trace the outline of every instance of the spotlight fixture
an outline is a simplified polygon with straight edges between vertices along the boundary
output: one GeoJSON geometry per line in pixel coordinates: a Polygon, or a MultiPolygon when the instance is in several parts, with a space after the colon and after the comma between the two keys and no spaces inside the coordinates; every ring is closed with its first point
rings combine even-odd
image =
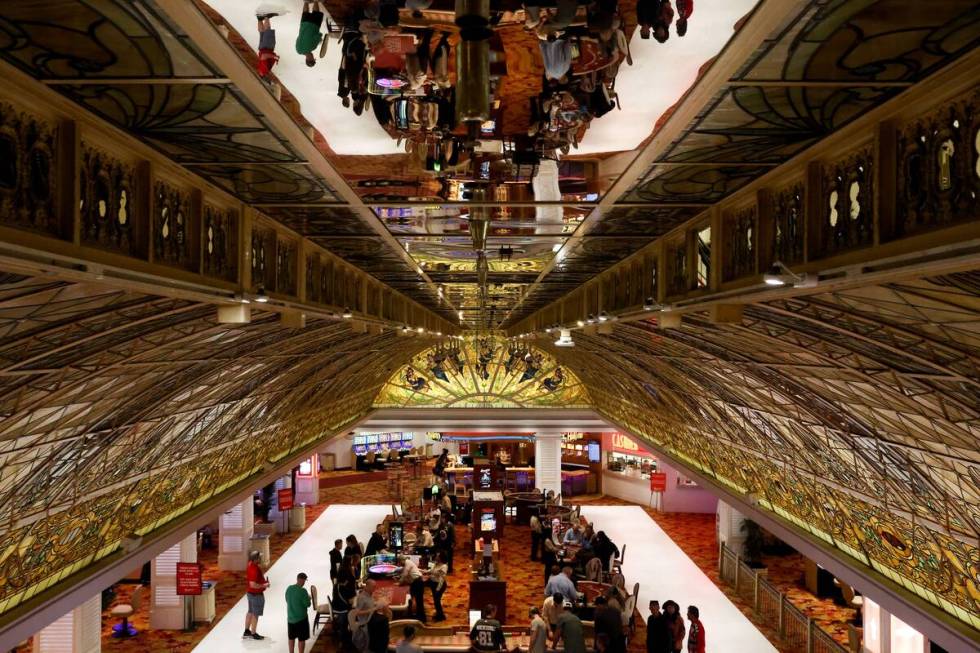
{"type": "Polygon", "coordinates": [[[594,324],[596,321],[595,315],[590,313],[588,316],[587,323],[590,324],[594,324]]]}
{"type": "Polygon", "coordinates": [[[652,311],[656,310],[662,306],[657,303],[653,297],[647,297],[645,301],[643,306],[643,310],[648,311],[652,311]]]}
{"type": "Polygon", "coordinates": [[[420,334],[424,333],[424,328],[420,326],[421,327],[417,327],[416,331],[420,334]]]}
{"type": "Polygon", "coordinates": [[[409,328],[407,325],[404,325],[401,330],[403,334],[407,334],[408,333],[410,329],[409,328]]]}
{"type": "Polygon", "coordinates": [[[345,307],[345,308],[342,314],[342,318],[346,319],[350,319],[353,317],[353,313],[349,307],[345,307]]]}
{"type": "Polygon", "coordinates": [[[562,347],[574,347],[574,342],[572,338],[571,331],[568,329],[561,329],[560,332],[559,338],[554,342],[555,346],[562,347]]]}
{"type": "Polygon", "coordinates": [[[552,329],[551,327],[546,327],[545,329],[545,333],[551,333],[552,329]]]}
{"type": "Polygon", "coordinates": [[[554,243],[552,247],[552,251],[553,253],[557,253],[562,248],[562,244],[560,243],[554,243]]]}
{"type": "Polygon", "coordinates": [[[234,301],[241,304],[251,304],[250,300],[242,293],[236,293],[233,298],[234,301]]]}
{"type": "Polygon", "coordinates": [[[787,285],[791,285],[795,288],[811,288],[816,286],[818,280],[815,275],[809,275],[805,273],[799,274],[795,273],[780,261],[775,261],[767,272],[763,276],[764,284],[774,287],[779,287],[787,285]]]}
{"type": "Polygon", "coordinates": [[[583,327],[585,326],[585,322],[583,320],[579,319],[578,321],[577,319],[577,326],[579,327],[583,327]]]}
{"type": "Polygon", "coordinates": [[[608,321],[609,317],[606,311],[600,311],[598,318],[599,322],[604,322],[608,321]]]}
{"type": "Polygon", "coordinates": [[[258,303],[268,303],[269,298],[265,291],[264,286],[259,286],[256,292],[254,300],[258,303]]]}

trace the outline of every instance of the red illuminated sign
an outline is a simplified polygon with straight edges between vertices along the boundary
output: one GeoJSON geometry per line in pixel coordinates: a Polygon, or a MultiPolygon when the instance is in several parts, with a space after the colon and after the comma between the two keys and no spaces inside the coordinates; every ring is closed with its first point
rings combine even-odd
{"type": "Polygon", "coordinates": [[[666,473],[660,472],[653,472],[650,476],[651,492],[665,492],[667,485],[667,477],[666,473]]]}
{"type": "Polygon", "coordinates": [[[200,595],[202,592],[202,581],[201,566],[197,563],[178,562],[176,565],[176,594],[180,596],[193,595],[200,595]]]}
{"type": "Polygon", "coordinates": [[[283,512],[292,509],[293,505],[293,496],[291,488],[278,490],[277,496],[278,500],[279,511],[283,512]]]}

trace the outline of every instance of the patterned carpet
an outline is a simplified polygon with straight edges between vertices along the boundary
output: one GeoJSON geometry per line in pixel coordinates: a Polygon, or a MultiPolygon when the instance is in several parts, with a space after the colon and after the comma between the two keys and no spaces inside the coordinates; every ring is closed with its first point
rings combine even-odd
{"type": "MultiPolygon", "coordinates": [[[[715,537],[715,516],[711,514],[664,514],[645,508],[647,512],[681,548],[771,641],[778,642],[772,629],[760,625],[748,604],[718,579],[715,537]]],[[[501,547],[502,558],[506,563],[502,571],[508,583],[507,613],[510,624],[524,623],[529,605],[540,605],[543,571],[540,564],[528,560],[530,536],[528,528],[507,525],[501,547]]],[[[802,587],[803,560],[800,555],[769,559],[769,578],[799,607],[846,644],[846,624],[853,616],[853,610],[839,608],[829,601],[816,598],[802,587]]],[[[188,653],[209,631],[210,625],[200,625],[192,632],[148,630],[148,606],[146,602],[131,621],[140,631],[136,639],[118,640],[110,638],[112,622],[106,611],[103,618],[104,628],[102,650],[111,653],[188,653]]],[[[308,524],[320,516],[330,504],[391,504],[386,480],[361,482],[371,473],[353,474],[347,471],[325,473],[324,478],[347,479],[347,484],[320,488],[321,504],[306,507],[308,524]],[[356,493],[346,486],[356,484],[356,493]]],[[[454,573],[442,601],[449,625],[467,623],[468,581],[470,558],[467,550],[470,540],[469,527],[461,526],[457,528],[457,544],[454,573]]],[[[203,550],[199,558],[205,569],[204,578],[218,581],[217,620],[229,610],[245,591],[244,572],[221,571],[217,567],[217,549],[203,550]]],[[[299,536],[299,532],[274,536],[270,544],[273,563],[299,536]]],[[[585,505],[633,505],[628,502],[608,496],[576,497],[575,503],[585,505]]],[[[640,653],[645,650],[645,614],[637,616],[637,633],[630,646],[630,652],[640,653]]],[[[323,636],[312,650],[317,653],[333,653],[336,647],[332,638],[323,636]]],[[[127,600],[135,585],[119,585],[116,602],[127,600]]],[[[426,592],[427,614],[432,615],[431,594],[426,592]]],[[[29,653],[30,646],[21,646],[16,653],[29,653]]],[[[781,653],[796,653],[776,643],[781,653]]]]}

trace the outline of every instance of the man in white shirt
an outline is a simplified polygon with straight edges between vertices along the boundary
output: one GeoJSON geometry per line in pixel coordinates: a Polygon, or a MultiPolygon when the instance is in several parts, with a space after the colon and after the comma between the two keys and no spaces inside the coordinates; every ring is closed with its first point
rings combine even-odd
{"type": "Polygon", "coordinates": [[[550,596],[559,593],[568,601],[574,603],[577,599],[577,591],[571,577],[573,572],[571,567],[565,566],[561,572],[550,577],[545,588],[545,595],[550,596]]]}
{"type": "Polygon", "coordinates": [[[398,563],[402,566],[402,570],[399,580],[400,584],[409,586],[409,592],[414,604],[415,618],[423,623],[427,623],[427,619],[424,606],[424,582],[422,573],[418,567],[412,559],[404,555],[398,556],[398,563]]]}
{"type": "Polygon", "coordinates": [[[576,525],[571,525],[566,531],[563,538],[563,544],[570,544],[578,546],[581,546],[582,542],[581,528],[576,525]]]}

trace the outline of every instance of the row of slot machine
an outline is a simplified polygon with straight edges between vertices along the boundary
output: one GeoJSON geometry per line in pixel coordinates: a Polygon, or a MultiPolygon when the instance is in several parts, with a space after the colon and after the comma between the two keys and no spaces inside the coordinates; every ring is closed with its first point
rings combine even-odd
{"type": "Polygon", "coordinates": [[[365,455],[370,451],[379,452],[391,449],[402,450],[407,450],[412,448],[413,444],[413,433],[392,432],[394,433],[385,433],[361,435],[354,435],[352,450],[356,455],[365,455]]]}

